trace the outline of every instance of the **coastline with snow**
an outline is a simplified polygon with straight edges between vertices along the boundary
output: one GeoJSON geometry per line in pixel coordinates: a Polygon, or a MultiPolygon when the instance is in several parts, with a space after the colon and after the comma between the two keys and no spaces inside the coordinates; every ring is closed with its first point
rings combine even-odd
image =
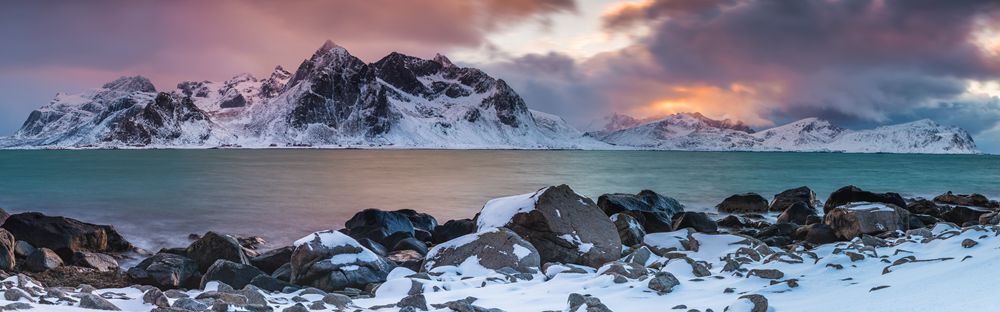
{"type": "Polygon", "coordinates": [[[562,185],[488,201],[477,216],[440,223],[432,216],[412,210],[387,211],[363,209],[341,227],[306,235],[285,247],[264,251],[257,249],[263,241],[260,237],[238,237],[212,232],[191,236],[191,245],[151,252],[135,248],[111,226],[89,224],[72,219],[24,213],[7,216],[0,230],[0,264],[8,277],[1,282],[4,309],[39,309],[47,311],[85,311],[89,309],[141,311],[629,311],[652,308],[707,311],[796,311],[805,310],[928,311],[980,309],[991,305],[991,288],[973,286],[1000,269],[992,258],[1000,244],[1000,204],[981,195],[944,193],[932,199],[904,198],[895,193],[873,193],[851,186],[839,189],[822,202],[807,186],[786,190],[769,199],[752,193],[730,195],[717,205],[718,215],[686,211],[682,203],[652,191],[629,194],[605,194],[593,201],[562,185]]]}

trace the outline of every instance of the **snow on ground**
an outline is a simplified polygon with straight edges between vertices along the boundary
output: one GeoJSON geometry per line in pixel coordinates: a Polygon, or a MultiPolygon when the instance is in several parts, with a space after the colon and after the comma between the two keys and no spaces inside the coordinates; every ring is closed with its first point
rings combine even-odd
{"type": "MultiPolygon", "coordinates": [[[[488,270],[463,272],[459,270],[409,277],[415,272],[399,267],[391,273],[389,280],[378,289],[374,298],[354,300],[355,304],[365,309],[398,302],[406,295],[414,281],[422,284],[428,304],[433,304],[473,297],[477,306],[514,311],[564,310],[569,293],[591,294],[614,311],[666,310],[679,305],[692,309],[722,311],[729,305],[747,307],[749,303],[738,298],[746,294],[759,294],[767,298],[771,311],[989,311],[995,309],[993,278],[1000,276],[1000,264],[995,259],[1000,243],[997,227],[971,227],[965,229],[939,224],[928,232],[930,237],[916,235],[889,241],[894,246],[884,247],[865,246],[860,240],[824,245],[812,250],[787,252],[774,248],[756,247],[765,256],[742,265],[743,271],[772,269],[781,271],[784,276],[774,280],[723,270],[726,264],[722,257],[741,252],[744,257],[750,257],[746,250],[752,243],[737,235],[693,233],[689,236],[698,241],[698,251],[682,250],[677,252],[709,266],[710,276],[696,277],[689,262],[678,256],[671,260],[653,255],[650,263],[675,275],[681,283],[669,293],[657,294],[647,287],[648,279],[632,279],[616,285],[612,276],[600,274],[593,269],[570,271],[570,266],[551,266],[548,273],[516,278],[488,270]],[[787,282],[794,279],[795,288],[787,282]]],[[[153,305],[141,303],[142,292],[135,288],[94,290],[124,311],[149,311],[153,305]]],[[[275,293],[266,295],[270,306],[279,311],[294,304],[292,297],[297,295],[310,301],[320,300],[321,295],[296,293],[284,294],[275,293]]],[[[45,306],[20,299],[44,311],[89,311],[71,306],[45,306]]],[[[678,233],[659,233],[650,239],[656,241],[673,236],[689,237],[678,233]]],[[[5,289],[17,283],[16,276],[3,281],[5,289]]],[[[194,298],[203,291],[193,290],[186,293],[194,298]]],[[[376,311],[399,311],[395,306],[376,311]]],[[[14,303],[9,300],[0,300],[0,306],[14,303]]]]}

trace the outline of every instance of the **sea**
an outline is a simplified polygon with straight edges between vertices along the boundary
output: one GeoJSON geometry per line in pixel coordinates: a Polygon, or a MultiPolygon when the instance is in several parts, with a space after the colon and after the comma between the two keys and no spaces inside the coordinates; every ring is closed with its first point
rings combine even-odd
{"type": "Polygon", "coordinates": [[[489,199],[532,192],[548,185],[567,184],[578,193],[595,199],[604,193],[635,193],[647,189],[678,199],[688,210],[714,212],[714,206],[731,194],[754,192],[769,198],[783,190],[806,185],[815,191],[821,201],[840,186],[853,185],[875,192],[897,192],[906,197],[931,197],[945,192],[980,193],[1000,200],[1000,155],[869,154],[753,152],[449,150],[219,149],[213,150],[0,150],[0,207],[11,213],[34,211],[114,226],[136,245],[150,250],[188,245],[188,235],[213,231],[244,236],[255,235],[263,237],[271,248],[283,246],[314,231],[340,228],[354,213],[366,208],[392,210],[408,208],[434,215],[440,223],[457,218],[472,218],[489,199]]]}

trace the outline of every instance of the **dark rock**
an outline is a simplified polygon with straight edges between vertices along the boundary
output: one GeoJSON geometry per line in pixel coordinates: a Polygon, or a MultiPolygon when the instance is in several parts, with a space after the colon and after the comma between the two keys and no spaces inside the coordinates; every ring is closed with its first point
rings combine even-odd
{"type": "Polygon", "coordinates": [[[717,221],[717,225],[721,227],[730,228],[734,228],[739,229],[747,226],[751,221],[736,215],[729,215],[717,221]]]}
{"type": "Polygon", "coordinates": [[[266,240],[259,236],[250,236],[248,237],[236,237],[239,244],[246,249],[255,250],[262,245],[266,244],[266,240]]]}
{"type": "Polygon", "coordinates": [[[856,186],[851,185],[840,188],[832,193],[824,204],[824,214],[837,207],[854,202],[863,202],[882,203],[894,205],[897,207],[906,207],[906,202],[899,194],[890,192],[888,193],[874,193],[862,190],[856,186]]]}
{"type": "MultiPolygon", "coordinates": [[[[746,300],[750,302],[753,306],[750,311],[745,312],[768,312],[768,300],[764,296],[756,294],[749,294],[745,295],[739,297],[739,299],[746,300]]],[[[737,311],[731,311],[734,312],[739,312],[737,311]]]]}
{"type": "Polygon", "coordinates": [[[967,222],[978,222],[980,217],[981,216],[992,212],[987,209],[963,206],[953,206],[955,207],[945,208],[945,211],[939,216],[946,221],[958,224],[963,224],[967,222]]]}
{"type": "Polygon", "coordinates": [[[405,267],[410,269],[414,271],[421,271],[421,266],[424,260],[424,255],[416,251],[412,250],[401,250],[399,251],[395,251],[389,254],[386,258],[390,261],[398,266],[405,267]]]}
{"type": "Polygon", "coordinates": [[[715,207],[721,212],[726,213],[760,213],[768,211],[768,203],[766,199],[760,195],[755,193],[745,193],[743,194],[735,194],[725,199],[715,207]]]}
{"type": "Polygon", "coordinates": [[[228,260],[232,262],[243,264],[249,264],[249,260],[244,251],[243,247],[239,243],[236,238],[228,235],[220,234],[210,231],[197,240],[191,243],[187,249],[187,253],[188,257],[196,262],[200,271],[204,272],[219,259],[228,260]]]}
{"type": "Polygon", "coordinates": [[[291,263],[287,263],[274,271],[271,276],[279,280],[289,282],[291,279],[291,263]]]}
{"type": "Polygon", "coordinates": [[[804,203],[811,210],[815,211],[815,209],[818,205],[818,201],[816,199],[816,195],[812,190],[805,186],[789,189],[775,195],[768,209],[770,211],[783,211],[795,203],[804,203]]]}
{"type": "Polygon", "coordinates": [[[368,284],[384,282],[389,272],[393,267],[388,261],[370,251],[352,238],[337,231],[316,232],[298,241],[292,255],[291,266],[291,283],[303,286],[315,287],[327,291],[340,290],[346,287],[363,288],[368,284]],[[337,262],[329,261],[334,257],[338,258],[337,262]]]}
{"type": "Polygon", "coordinates": [[[22,302],[15,302],[2,306],[2,310],[6,311],[9,310],[26,310],[33,309],[33,306],[30,304],[22,302]]]}
{"type": "Polygon", "coordinates": [[[629,262],[614,261],[606,264],[599,268],[598,272],[603,275],[609,275],[622,276],[629,279],[637,279],[648,274],[647,269],[643,265],[635,263],[629,262]]]}
{"type": "Polygon", "coordinates": [[[154,305],[158,307],[165,308],[170,306],[169,301],[162,291],[154,287],[146,291],[143,295],[142,299],[143,303],[150,304],[154,305]]]}
{"type": "Polygon", "coordinates": [[[921,214],[936,217],[940,217],[941,208],[937,204],[932,201],[924,199],[920,199],[910,203],[906,205],[906,209],[910,212],[914,214],[921,214]]]}
{"type": "Polygon", "coordinates": [[[156,253],[168,253],[182,256],[187,257],[187,248],[185,247],[172,247],[168,248],[162,248],[156,253]]]}
{"type": "Polygon", "coordinates": [[[470,219],[460,219],[456,220],[448,220],[445,224],[435,227],[432,237],[433,244],[439,244],[461,236],[475,232],[475,223],[470,219]]]}
{"type": "Polygon", "coordinates": [[[189,298],[180,298],[173,303],[171,307],[175,308],[182,309],[189,311],[203,311],[208,310],[209,306],[197,300],[189,298]]]}
{"type": "Polygon", "coordinates": [[[659,271],[651,278],[647,285],[651,289],[655,291],[660,294],[662,294],[671,292],[674,287],[680,284],[679,280],[675,276],[668,272],[663,271],[659,271]]]}
{"type": "MultiPolygon", "coordinates": [[[[0,228],[0,271],[13,271],[16,266],[17,251],[21,247],[20,253],[28,252],[24,257],[34,252],[34,248],[29,245],[26,246],[18,246],[17,242],[12,234],[4,229],[0,228]]],[[[6,213],[0,209],[0,216],[6,213]]]]}
{"type": "Polygon", "coordinates": [[[283,265],[290,262],[292,252],[294,248],[290,245],[285,247],[279,248],[268,251],[250,259],[250,264],[264,272],[270,274],[283,265]]]}
{"type": "Polygon", "coordinates": [[[706,213],[700,212],[682,212],[675,215],[674,224],[674,228],[678,230],[686,228],[691,228],[698,232],[707,233],[716,233],[718,230],[718,224],[710,218],[706,213]]]}
{"type": "Polygon", "coordinates": [[[412,223],[406,215],[402,213],[378,210],[373,208],[368,208],[357,213],[344,224],[350,236],[356,239],[367,238],[371,239],[385,246],[394,246],[397,240],[406,237],[414,237],[414,227],[412,223]],[[396,240],[389,240],[390,236],[399,232],[403,236],[395,236],[396,240]]]}
{"type": "Polygon", "coordinates": [[[521,272],[534,272],[540,265],[540,253],[532,244],[522,238],[514,232],[505,228],[497,228],[467,235],[435,246],[428,254],[423,266],[426,271],[443,266],[457,266],[470,257],[478,257],[480,265],[486,268],[496,270],[503,268],[511,268],[521,272]]]}
{"type": "Polygon", "coordinates": [[[816,211],[803,202],[796,202],[786,207],[786,209],[781,213],[777,219],[777,223],[791,223],[801,225],[807,224],[810,216],[816,216],[816,211]]]}
{"type": "Polygon", "coordinates": [[[310,311],[306,306],[301,303],[297,303],[294,305],[286,308],[281,311],[283,312],[308,312],[310,311]]]}
{"type": "Polygon", "coordinates": [[[864,234],[874,235],[886,232],[893,232],[897,230],[907,230],[908,214],[906,210],[890,204],[868,203],[861,202],[843,206],[830,210],[825,217],[825,224],[829,225],[841,239],[849,240],[864,234]]]}
{"type": "Polygon", "coordinates": [[[293,284],[278,279],[267,275],[258,275],[251,280],[249,284],[259,288],[265,290],[273,292],[279,292],[283,290],[287,287],[299,288],[293,284]]]}
{"type": "Polygon", "coordinates": [[[618,231],[619,237],[624,245],[629,246],[633,246],[641,243],[645,233],[643,226],[634,218],[628,214],[622,213],[612,214],[610,218],[618,231]]]}
{"type": "Polygon", "coordinates": [[[774,269],[753,269],[748,272],[747,276],[756,276],[761,278],[770,279],[780,279],[784,277],[784,273],[778,270],[774,269]]]}
{"type": "Polygon", "coordinates": [[[85,309],[105,310],[116,311],[122,310],[113,304],[97,295],[91,294],[83,294],[80,298],[78,306],[85,309]]]}
{"type": "Polygon", "coordinates": [[[978,243],[975,241],[971,239],[964,239],[961,243],[962,247],[967,248],[971,248],[977,245],[978,243]]]}
{"type": "Polygon", "coordinates": [[[194,288],[199,286],[201,276],[198,270],[197,263],[190,259],[182,256],[172,254],[160,253],[147,258],[126,272],[130,279],[139,284],[155,286],[162,289],[185,288],[194,288]]]}
{"type": "Polygon", "coordinates": [[[828,225],[819,223],[817,224],[812,224],[798,228],[794,236],[797,239],[804,240],[810,243],[820,245],[836,242],[838,239],[834,230],[828,225]]]}
{"type": "Polygon", "coordinates": [[[387,248],[380,243],[368,238],[361,238],[357,240],[361,245],[375,253],[383,257],[388,255],[389,251],[387,248]]]}
{"type": "Polygon", "coordinates": [[[205,271],[200,283],[200,288],[204,288],[207,282],[212,281],[218,281],[231,286],[236,289],[240,289],[251,283],[254,278],[261,275],[267,275],[266,273],[248,264],[237,263],[223,259],[219,259],[205,271]]]}
{"type": "Polygon", "coordinates": [[[401,214],[405,216],[410,221],[412,225],[415,230],[422,230],[431,233],[433,233],[438,224],[437,220],[432,216],[428,214],[416,212],[415,210],[409,209],[402,209],[394,211],[394,213],[401,214]]]}
{"type": "Polygon", "coordinates": [[[58,267],[63,265],[62,259],[53,251],[47,248],[39,248],[26,258],[24,265],[27,270],[34,272],[42,272],[57,268],[58,267]]]}
{"type": "Polygon", "coordinates": [[[978,223],[981,225],[996,225],[1000,224],[1000,213],[994,212],[992,213],[984,214],[980,216],[978,223]]]}
{"type": "Polygon", "coordinates": [[[763,238],[782,236],[790,237],[794,235],[796,231],[799,227],[797,224],[789,223],[777,223],[779,224],[772,225],[763,229],[759,232],[757,237],[762,239],[763,238]]]}
{"type": "Polygon", "coordinates": [[[426,255],[428,251],[426,244],[419,240],[411,237],[411,238],[402,239],[397,242],[392,249],[392,251],[412,250],[417,252],[422,255],[426,255]]]}
{"type": "Polygon", "coordinates": [[[683,211],[684,206],[675,199],[658,194],[650,190],[644,190],[635,195],[618,193],[614,194],[605,194],[599,197],[597,203],[600,208],[609,216],[620,213],[628,214],[634,218],[642,225],[644,229],[653,232],[668,232],[673,230],[672,221],[674,215],[683,211]]]}
{"type": "Polygon", "coordinates": [[[340,294],[332,293],[334,294],[328,294],[323,296],[322,301],[327,304],[333,305],[339,309],[346,309],[354,305],[352,299],[348,296],[340,294]]]}
{"type": "Polygon", "coordinates": [[[16,240],[14,247],[14,254],[16,258],[25,258],[29,255],[34,252],[35,248],[34,246],[27,242],[22,240],[16,240]]]}
{"type": "Polygon", "coordinates": [[[78,266],[95,269],[102,272],[112,271],[116,271],[119,267],[117,260],[113,257],[105,254],[82,251],[74,254],[73,263],[78,266]]]}
{"type": "Polygon", "coordinates": [[[133,246],[110,225],[96,225],[69,218],[49,216],[34,212],[11,215],[2,226],[19,240],[25,241],[37,248],[43,247],[53,250],[65,262],[70,262],[74,253],[80,251],[87,251],[104,253],[111,252],[124,252],[132,250],[133,246]]]}
{"type": "Polygon", "coordinates": [[[963,194],[953,194],[950,190],[944,194],[935,197],[933,200],[937,202],[954,205],[965,206],[974,206],[988,208],[996,208],[1000,207],[997,201],[992,201],[980,194],[973,194],[969,195],[963,194]]]}
{"type": "MultiPolygon", "coordinates": [[[[615,226],[593,201],[576,193],[566,184],[542,189],[533,194],[528,195],[535,199],[533,209],[515,214],[508,220],[490,220],[478,219],[477,227],[481,230],[485,228],[507,227],[529,242],[537,249],[543,262],[556,262],[580,264],[595,267],[620,258],[622,246],[615,226]]],[[[520,200],[517,198],[493,199],[484,206],[482,214],[486,214],[493,209],[504,209],[490,205],[505,200],[520,200]]]]}
{"type": "Polygon", "coordinates": [[[597,298],[590,295],[583,295],[575,293],[571,293],[567,299],[568,307],[567,312],[610,312],[612,311],[597,298]]]}
{"type": "Polygon", "coordinates": [[[410,307],[417,310],[426,311],[428,310],[427,302],[423,294],[412,294],[414,295],[409,295],[401,299],[395,306],[402,308],[410,307]]]}

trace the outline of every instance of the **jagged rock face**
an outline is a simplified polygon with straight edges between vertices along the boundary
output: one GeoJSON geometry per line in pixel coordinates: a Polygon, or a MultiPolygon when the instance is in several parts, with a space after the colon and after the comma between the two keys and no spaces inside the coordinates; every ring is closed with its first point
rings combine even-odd
{"type": "Polygon", "coordinates": [[[130,77],[121,77],[102,86],[102,88],[127,92],[157,92],[154,86],[147,78],[139,76],[132,76],[130,77]]]}
{"type": "Polygon", "coordinates": [[[212,136],[211,122],[206,113],[193,104],[190,98],[178,98],[165,93],[160,93],[152,102],[142,107],[131,105],[125,113],[117,115],[107,134],[100,139],[106,142],[117,142],[132,145],[138,144],[147,145],[159,140],[166,141],[172,141],[181,137],[194,135],[195,141],[206,141],[212,136]],[[207,126],[197,132],[193,132],[189,124],[199,124],[207,126]]]}

